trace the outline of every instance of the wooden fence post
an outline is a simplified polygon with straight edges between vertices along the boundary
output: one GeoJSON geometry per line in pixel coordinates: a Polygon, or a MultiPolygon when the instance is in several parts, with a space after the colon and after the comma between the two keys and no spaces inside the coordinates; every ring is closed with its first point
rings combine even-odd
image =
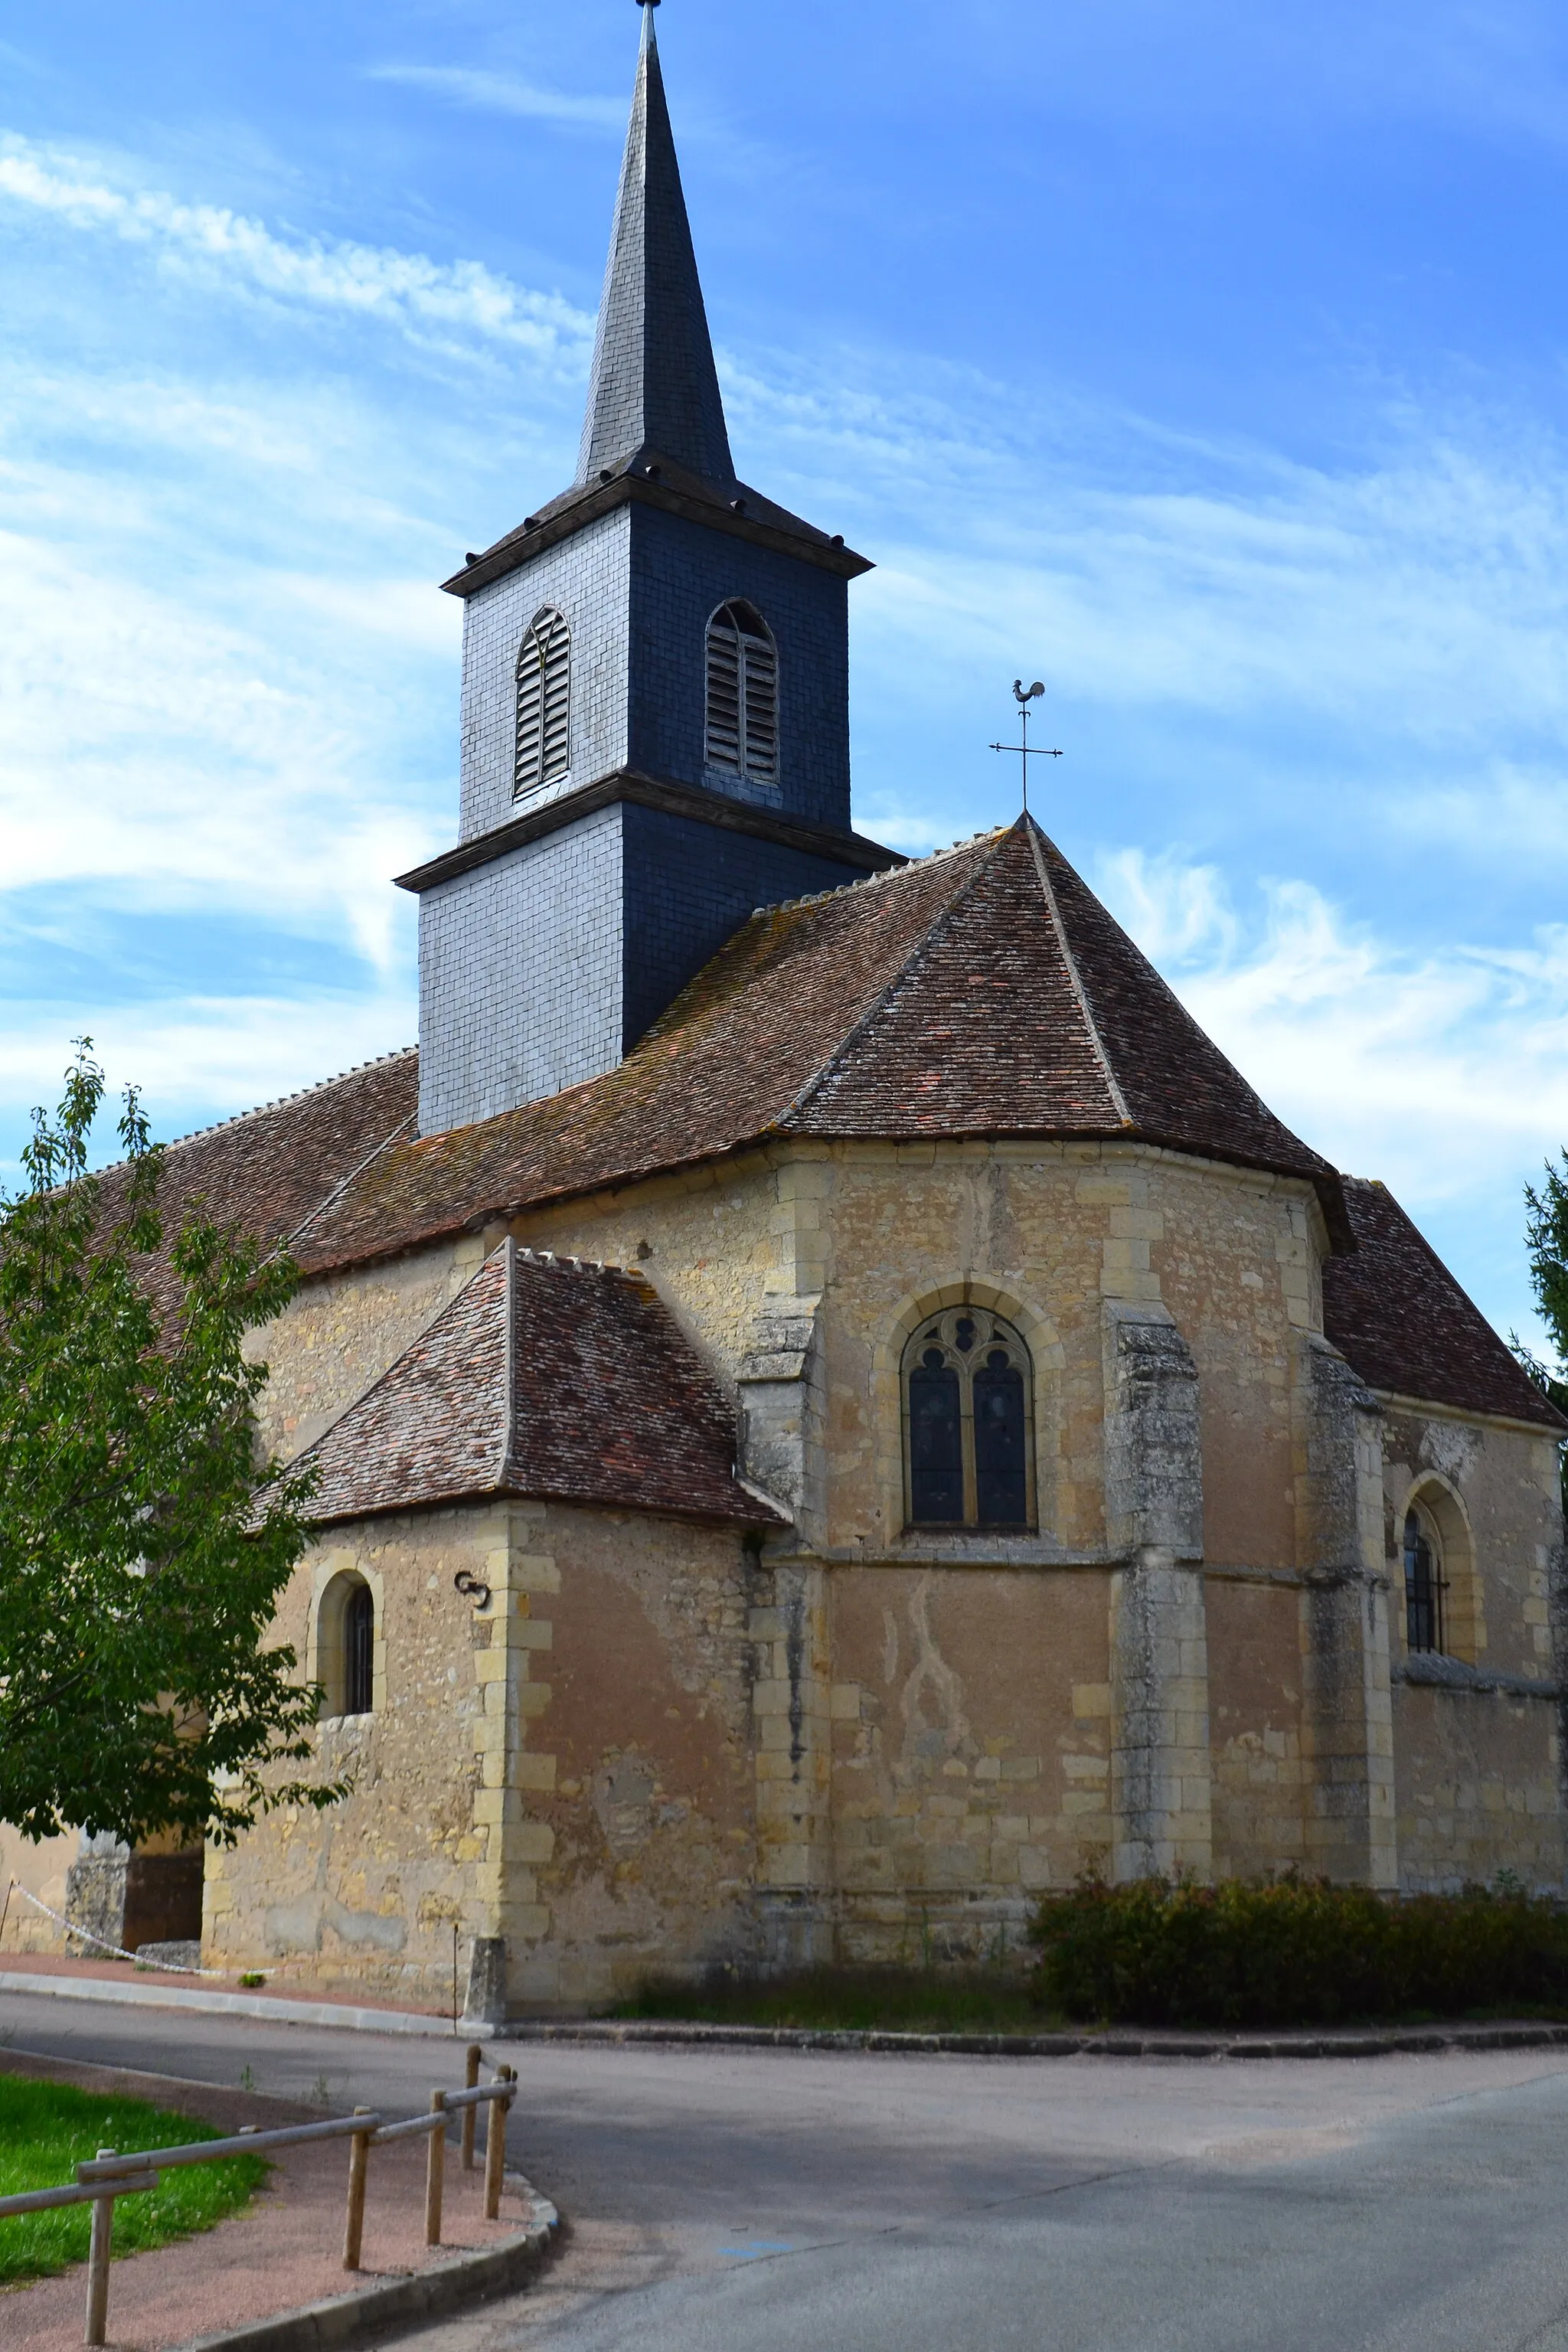
{"type": "MultiPolygon", "coordinates": [[[[461,2129],[461,2161],[464,2171],[470,2171],[474,2168],[477,2106],[470,2105],[464,2110],[461,2129]]],[[[465,2088],[471,2090],[478,2086],[482,2052],[479,2045],[468,2045],[467,2052],[465,2088]]]]}
{"type": "MultiPolygon", "coordinates": [[[[437,2246],[441,2242],[446,2127],[443,2122],[431,2128],[427,2136],[427,2159],[426,2212],[426,2242],[428,2246],[437,2246]]],[[[446,2093],[442,2090],[433,2090],[430,2095],[431,2114],[445,2115],[446,2093]]]]}
{"type": "MultiPolygon", "coordinates": [[[[485,2217],[491,2221],[498,2219],[504,2174],[506,2122],[509,2102],[499,2098],[489,2101],[485,2174],[485,2217]]],[[[511,2068],[502,2067],[498,2070],[497,2080],[509,2084],[516,2078],[511,2068]]]]}
{"type": "MultiPolygon", "coordinates": [[[[93,2200],[90,2234],[84,2345],[101,2347],[106,2344],[114,2199],[112,2190],[93,2200]]],[[[115,2156],[116,2150],[102,2147],[96,2151],[99,2160],[115,2156]]]]}
{"type": "MultiPolygon", "coordinates": [[[[348,2193],[342,2265],[345,2271],[357,2272],[361,2267],[370,2135],[355,2133],[351,2138],[348,2193]]],[[[373,2112],[360,2105],[353,2110],[356,2115],[373,2112]]]]}

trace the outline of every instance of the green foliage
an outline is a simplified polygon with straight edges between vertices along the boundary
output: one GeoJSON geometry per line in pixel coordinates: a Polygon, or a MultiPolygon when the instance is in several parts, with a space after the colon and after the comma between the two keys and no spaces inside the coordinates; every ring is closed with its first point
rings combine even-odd
{"type": "MultiPolygon", "coordinates": [[[[123,2154],[221,2137],[205,2125],[136,2100],[96,2096],[62,2085],[0,2074],[0,2196],[71,2183],[77,2164],[108,2146],[123,2154]]],[[[147,2249],[209,2228],[246,2202],[268,2168],[259,2158],[247,2157],[168,2171],[156,2191],[116,2200],[113,2242],[115,2254],[147,2249]]],[[[82,2205],[0,2220],[0,2284],[50,2275],[87,2258],[91,2207],[82,2205]]]]}
{"type": "Polygon", "coordinates": [[[163,1163],[132,1092],[118,1124],[126,1160],[109,1184],[88,1171],[89,1138],[104,1084],[83,1040],[57,1118],[38,1109],[25,1156],[26,1189],[0,1199],[0,1815],[37,1839],[75,1825],[135,1841],[168,1829],[231,1841],[262,1811],[282,1801],[330,1803],[336,1790],[279,1785],[273,1767],[309,1757],[318,1693],[298,1681],[293,1650],[263,1646],[277,1599],[305,1547],[309,1481],[258,1458],[255,1404],[267,1368],[245,1359],[245,1332],[276,1316],[296,1286],[294,1267],[192,1213],[167,1246],[159,1195],[163,1163]]]}
{"type": "MultiPolygon", "coordinates": [[[[1568,1157],[1557,1163],[1547,1161],[1541,1188],[1526,1185],[1527,1223],[1526,1227],[1532,1285],[1542,1317],[1551,1334],[1559,1367],[1568,1366],[1568,1157]]],[[[1560,1411],[1568,1413],[1568,1381],[1540,1360],[1513,1334],[1510,1342],[1517,1359],[1537,1387],[1560,1411]]],[[[1564,1507],[1568,1510],[1568,1450],[1560,1453],[1564,1507]]]]}
{"type": "Polygon", "coordinates": [[[1292,1874],[1275,1882],[1225,1882],[1214,1887],[1156,1877],[1114,1887],[1088,1875],[1070,1893],[1045,1897],[1036,1914],[1032,1937],[1041,1950],[1040,1993],[1050,2010],[1084,2021],[1184,2026],[1279,2027],[1500,2010],[1568,2010],[1568,1915],[1550,1900],[1530,1896],[1505,1880],[1495,1889],[1400,1899],[1292,1874]]]}
{"type": "Polygon", "coordinates": [[[652,1979],[614,2012],[620,2017],[827,2031],[989,2033],[1034,2033],[1043,2028],[1039,2009],[1027,1983],[994,1969],[938,1973],[929,1969],[858,1969],[821,1968],[764,1981],[740,1977],[692,1984],[652,1979]]]}

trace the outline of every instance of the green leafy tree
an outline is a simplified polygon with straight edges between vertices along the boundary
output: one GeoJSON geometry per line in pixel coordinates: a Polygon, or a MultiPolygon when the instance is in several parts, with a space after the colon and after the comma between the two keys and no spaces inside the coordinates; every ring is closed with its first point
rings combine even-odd
{"type": "Polygon", "coordinates": [[[135,1842],[167,1830],[228,1842],[279,1802],[331,1803],[335,1788],[298,1785],[278,1768],[308,1759],[319,1694],[299,1679],[295,1652],[267,1638],[276,1603],[307,1543],[308,1479],[261,1458],[254,1409],[267,1367],[246,1360],[244,1334],[278,1315],[297,1284],[293,1265],[191,1213],[168,1241],[158,1200],[164,1164],[132,1090],[117,1126],[126,1160],[105,1178],[89,1172],[89,1139],[105,1085],[84,1038],[57,1116],[36,1110],[20,1192],[0,1195],[0,1815],[37,1839],[74,1825],[135,1842]]]}
{"type": "MultiPolygon", "coordinates": [[[[1556,1356],[1556,1369],[1543,1362],[1515,1336],[1510,1335],[1514,1353],[1537,1387],[1562,1411],[1568,1414],[1568,1157],[1567,1153],[1560,1162],[1546,1162],[1541,1187],[1525,1186],[1527,1212],[1526,1237],[1529,1249],[1532,1286],[1556,1356]]],[[[1564,1507],[1568,1510],[1568,1451],[1561,1453],[1564,1507]]]]}

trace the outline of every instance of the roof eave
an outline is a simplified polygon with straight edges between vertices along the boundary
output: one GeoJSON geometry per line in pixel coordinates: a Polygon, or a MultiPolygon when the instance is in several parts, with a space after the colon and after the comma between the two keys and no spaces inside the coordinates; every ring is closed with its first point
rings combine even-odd
{"type": "Polygon", "coordinates": [[[622,471],[609,482],[586,485],[553,503],[552,510],[512,531],[441,584],[443,591],[465,600],[623,505],[640,504],[697,522],[753,544],[804,560],[848,581],[874,569],[872,562],[844,544],[805,527],[797,532],[736,508],[732,502],[696,496],[647,475],[622,471]]]}

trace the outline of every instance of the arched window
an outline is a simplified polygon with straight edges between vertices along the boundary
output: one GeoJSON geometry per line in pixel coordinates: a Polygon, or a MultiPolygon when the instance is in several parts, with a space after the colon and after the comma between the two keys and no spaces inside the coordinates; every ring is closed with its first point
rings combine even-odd
{"type": "Polygon", "coordinates": [[[721,606],[708,623],[706,764],[764,784],[776,782],[779,766],[777,656],[773,639],[760,614],[748,603],[736,599],[721,606]]]}
{"type": "Polygon", "coordinates": [[[1407,1650],[1414,1652],[1439,1653],[1445,1650],[1445,1584],[1440,1541],[1433,1520],[1425,1510],[1414,1506],[1407,1510],[1404,1529],[1404,1555],[1407,1650]]]}
{"type": "Polygon", "coordinates": [[[370,1585],[358,1574],[345,1572],[333,1576],[321,1596],[318,1621],[317,1678],[324,1689],[326,1713],[332,1717],[363,1716],[375,1711],[375,1600],[370,1585]]]}
{"type": "Polygon", "coordinates": [[[523,799],[569,773],[571,759],[571,665],[570,631],[565,618],[553,608],[544,608],[535,616],[522,640],[517,664],[514,799],[523,799]]]}
{"type": "Polygon", "coordinates": [[[1034,1469],[1031,1363],[1026,1347],[1015,1328],[988,1309],[960,1306],[922,1320],[905,1349],[903,1368],[907,1520],[911,1525],[1025,1529],[1034,1523],[1034,1469]]]}

